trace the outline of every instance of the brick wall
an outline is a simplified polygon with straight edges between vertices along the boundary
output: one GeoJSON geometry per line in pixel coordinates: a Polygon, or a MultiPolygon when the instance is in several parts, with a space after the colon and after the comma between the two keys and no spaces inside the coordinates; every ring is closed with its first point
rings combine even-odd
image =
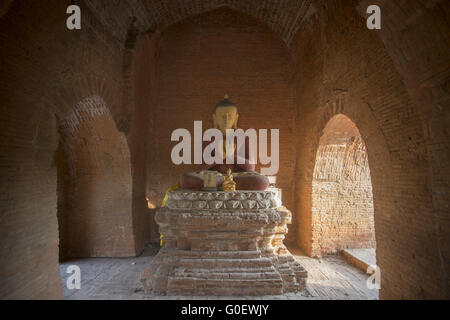
{"type": "MultiPolygon", "coordinates": [[[[159,243],[159,230],[154,218],[158,202],[157,203],[153,194],[149,189],[150,181],[147,177],[147,170],[153,168],[148,168],[148,164],[154,162],[160,154],[155,147],[153,135],[154,119],[154,114],[157,104],[156,56],[160,37],[160,32],[158,32],[140,35],[136,40],[135,48],[132,61],[132,70],[133,92],[135,108],[134,119],[139,123],[131,133],[135,138],[131,139],[138,146],[135,154],[139,162],[135,167],[138,171],[134,176],[139,177],[139,186],[135,189],[143,191],[139,196],[139,200],[143,200],[148,199],[149,203],[145,202],[146,210],[146,215],[137,215],[143,219],[137,225],[146,228],[145,233],[145,239],[155,243],[159,243]]],[[[161,190],[155,194],[161,196],[165,191],[161,190]]]]}
{"type": "MultiPolygon", "coordinates": [[[[87,97],[98,96],[103,98],[118,130],[125,131],[130,112],[123,100],[123,51],[89,9],[82,4],[83,31],[67,31],[65,10],[71,1],[50,0],[45,3],[16,0],[9,5],[9,9],[1,12],[0,25],[0,98],[2,102],[0,109],[0,142],[2,153],[0,160],[0,200],[1,216],[0,233],[2,238],[0,249],[0,298],[57,299],[62,294],[58,260],[59,242],[57,214],[57,169],[55,161],[58,156],[55,152],[58,148],[58,120],[62,120],[69,116],[78,103],[87,97]]],[[[145,242],[143,238],[138,236],[135,242],[145,242]]],[[[109,216],[103,222],[112,221],[109,216]]]]}
{"type": "Polygon", "coordinates": [[[422,1],[412,0],[390,1],[383,0],[369,1],[363,0],[358,7],[358,12],[365,17],[364,9],[369,3],[379,5],[383,13],[383,25],[381,30],[377,32],[403,81],[408,92],[420,114],[427,152],[429,160],[429,170],[428,187],[431,191],[431,199],[434,215],[432,221],[437,238],[435,246],[440,263],[439,278],[441,278],[441,296],[450,297],[450,222],[449,215],[450,201],[449,195],[450,167],[450,109],[450,60],[449,49],[450,23],[448,18],[450,14],[450,5],[448,1],[442,0],[422,1]]]}
{"type": "Polygon", "coordinates": [[[370,32],[356,10],[357,1],[330,1],[316,2],[308,20],[299,32],[294,42],[293,48],[299,61],[297,95],[298,116],[297,121],[298,132],[297,157],[297,201],[296,211],[299,230],[297,241],[300,246],[310,253],[312,252],[312,218],[311,214],[312,200],[312,182],[315,159],[310,155],[316,153],[323,128],[335,114],[345,114],[356,124],[366,145],[372,180],[377,250],[377,262],[382,271],[381,298],[430,298],[443,297],[441,289],[443,277],[438,276],[442,267],[428,177],[430,166],[422,122],[417,108],[408,93],[402,78],[397,72],[393,62],[376,32],[370,32]]]}

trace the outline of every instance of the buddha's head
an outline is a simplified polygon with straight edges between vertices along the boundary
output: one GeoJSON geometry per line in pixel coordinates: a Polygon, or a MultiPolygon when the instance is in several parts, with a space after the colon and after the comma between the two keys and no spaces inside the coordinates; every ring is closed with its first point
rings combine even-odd
{"type": "Polygon", "coordinates": [[[238,120],[239,116],[237,106],[230,101],[228,95],[225,95],[224,99],[216,105],[215,110],[213,115],[214,125],[215,128],[218,129],[225,135],[227,129],[237,129],[238,120]]]}

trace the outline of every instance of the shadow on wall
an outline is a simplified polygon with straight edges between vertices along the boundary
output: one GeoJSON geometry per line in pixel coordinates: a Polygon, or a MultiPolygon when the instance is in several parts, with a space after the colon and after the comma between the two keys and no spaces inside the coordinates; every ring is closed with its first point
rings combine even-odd
{"type": "Polygon", "coordinates": [[[81,101],[68,117],[59,122],[60,144],[55,156],[58,170],[58,218],[60,241],[60,260],[81,257],[123,257],[136,255],[132,221],[132,188],[130,154],[125,136],[117,130],[113,119],[102,98],[98,96],[92,96],[81,101]]]}
{"type": "Polygon", "coordinates": [[[320,140],[316,158],[312,184],[312,256],[321,256],[325,254],[333,254],[345,249],[368,248],[375,248],[374,210],[371,178],[366,146],[356,125],[345,115],[339,114],[330,119],[324,130],[320,140]]]}

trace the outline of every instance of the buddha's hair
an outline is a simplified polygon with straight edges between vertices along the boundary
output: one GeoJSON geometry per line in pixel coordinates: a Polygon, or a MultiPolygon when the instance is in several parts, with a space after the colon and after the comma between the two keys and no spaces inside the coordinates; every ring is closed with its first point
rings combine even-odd
{"type": "Polygon", "coordinates": [[[230,100],[229,99],[227,94],[224,99],[225,100],[223,100],[217,104],[214,110],[214,114],[216,114],[217,109],[221,107],[235,107],[238,114],[238,109],[236,105],[230,100]]]}

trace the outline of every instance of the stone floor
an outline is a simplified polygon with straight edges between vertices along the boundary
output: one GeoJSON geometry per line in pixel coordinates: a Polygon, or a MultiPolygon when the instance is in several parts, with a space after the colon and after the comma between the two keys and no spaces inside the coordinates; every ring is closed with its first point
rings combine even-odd
{"type": "Polygon", "coordinates": [[[309,273],[307,292],[277,296],[251,297],[177,297],[157,296],[144,293],[139,283],[140,273],[151,260],[159,248],[148,247],[142,256],[135,258],[96,258],[73,260],[62,263],[60,268],[63,286],[63,295],[66,300],[83,300],[87,299],[98,300],[118,300],[127,299],[140,300],[144,299],[153,300],[176,300],[180,299],[193,300],[217,299],[224,300],[242,300],[246,299],[271,300],[322,300],[337,299],[342,300],[353,299],[357,300],[378,299],[378,290],[369,290],[366,285],[368,275],[347,263],[341,256],[329,256],[320,260],[307,257],[298,248],[289,249],[309,273]],[[78,265],[81,270],[81,290],[69,290],[66,285],[67,279],[70,275],[65,272],[70,265],[78,265]]]}

